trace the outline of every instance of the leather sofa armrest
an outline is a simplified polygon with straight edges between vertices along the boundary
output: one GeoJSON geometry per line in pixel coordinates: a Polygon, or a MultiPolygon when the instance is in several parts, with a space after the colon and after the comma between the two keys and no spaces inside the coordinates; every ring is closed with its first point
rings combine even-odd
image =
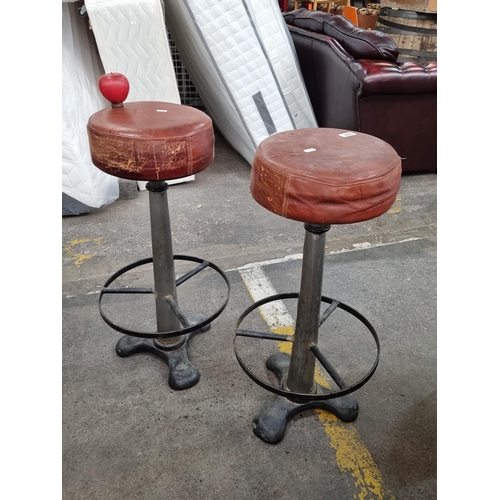
{"type": "Polygon", "coordinates": [[[358,94],[358,99],[372,95],[389,94],[387,95],[404,94],[437,94],[437,62],[430,62],[419,64],[413,62],[397,63],[392,63],[385,61],[361,60],[351,60],[350,67],[352,71],[356,76],[360,83],[358,94]]]}

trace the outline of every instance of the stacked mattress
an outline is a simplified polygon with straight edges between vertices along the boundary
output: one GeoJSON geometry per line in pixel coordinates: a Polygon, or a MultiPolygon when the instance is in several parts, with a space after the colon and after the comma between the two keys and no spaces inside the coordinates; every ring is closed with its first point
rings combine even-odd
{"type": "Polygon", "coordinates": [[[164,101],[180,104],[180,98],[165,25],[162,0],[85,0],[86,8],[105,72],[116,72],[124,74],[130,82],[130,92],[125,102],[142,101],[164,101]]]}
{"type": "Polygon", "coordinates": [[[102,72],[95,48],[90,37],[86,20],[78,15],[75,3],[63,1],[62,6],[62,215],[75,215],[96,211],[117,199],[119,195],[118,179],[99,170],[92,164],[89,147],[86,126],[90,115],[107,105],[99,92],[97,86],[97,81],[102,72]]]}
{"type": "Polygon", "coordinates": [[[273,133],[292,129],[317,127],[316,121],[303,80],[293,44],[277,2],[273,0],[169,0],[166,5],[166,23],[181,57],[197,90],[216,125],[231,145],[250,163],[260,142],[273,133]]]}

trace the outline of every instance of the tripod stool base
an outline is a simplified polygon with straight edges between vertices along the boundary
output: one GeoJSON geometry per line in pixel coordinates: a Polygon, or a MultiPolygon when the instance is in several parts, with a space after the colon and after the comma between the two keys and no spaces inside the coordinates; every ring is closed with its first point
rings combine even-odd
{"type": "MultiPolygon", "coordinates": [[[[166,363],[169,369],[169,375],[168,382],[170,387],[175,390],[181,390],[188,389],[197,384],[200,379],[200,375],[198,371],[190,361],[188,357],[187,350],[189,342],[195,335],[209,330],[211,325],[209,324],[197,330],[179,337],[180,340],[171,346],[159,347],[155,339],[152,340],[125,335],[119,340],[116,346],[116,353],[121,357],[127,357],[139,353],[145,352],[157,355],[166,363]]],[[[200,315],[194,314],[187,317],[188,321],[192,324],[200,323],[204,318],[200,315]]]]}
{"type": "MultiPolygon", "coordinates": [[[[344,422],[353,422],[358,416],[359,408],[357,400],[349,394],[334,399],[309,401],[295,401],[282,396],[278,396],[272,405],[267,408],[259,415],[254,419],[252,424],[254,434],[262,440],[270,444],[277,444],[283,439],[287,425],[292,418],[297,414],[301,412],[313,409],[321,409],[330,412],[344,422]]],[[[291,356],[283,352],[269,357],[265,366],[277,376],[281,384],[286,383],[291,356]]],[[[322,391],[322,387],[317,385],[318,392],[322,391]]]]}

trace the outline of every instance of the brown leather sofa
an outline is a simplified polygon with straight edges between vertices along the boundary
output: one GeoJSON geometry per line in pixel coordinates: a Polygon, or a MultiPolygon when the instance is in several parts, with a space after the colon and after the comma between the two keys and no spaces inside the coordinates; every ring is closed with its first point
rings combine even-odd
{"type": "Polygon", "coordinates": [[[320,127],[342,128],[365,133],[378,137],[392,145],[402,159],[403,173],[425,171],[437,172],[437,61],[419,64],[412,62],[397,63],[399,52],[394,40],[388,35],[376,30],[366,30],[358,28],[342,16],[319,11],[309,11],[303,8],[283,14],[291,35],[297,54],[307,90],[320,127]]]}

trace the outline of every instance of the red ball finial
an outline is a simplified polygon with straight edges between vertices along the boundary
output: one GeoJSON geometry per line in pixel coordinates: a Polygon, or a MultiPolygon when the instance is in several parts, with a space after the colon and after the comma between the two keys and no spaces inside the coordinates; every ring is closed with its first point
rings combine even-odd
{"type": "Polygon", "coordinates": [[[104,97],[112,103],[112,107],[121,107],[128,95],[130,87],[128,79],[122,73],[108,73],[101,76],[98,81],[98,87],[104,97]]]}

